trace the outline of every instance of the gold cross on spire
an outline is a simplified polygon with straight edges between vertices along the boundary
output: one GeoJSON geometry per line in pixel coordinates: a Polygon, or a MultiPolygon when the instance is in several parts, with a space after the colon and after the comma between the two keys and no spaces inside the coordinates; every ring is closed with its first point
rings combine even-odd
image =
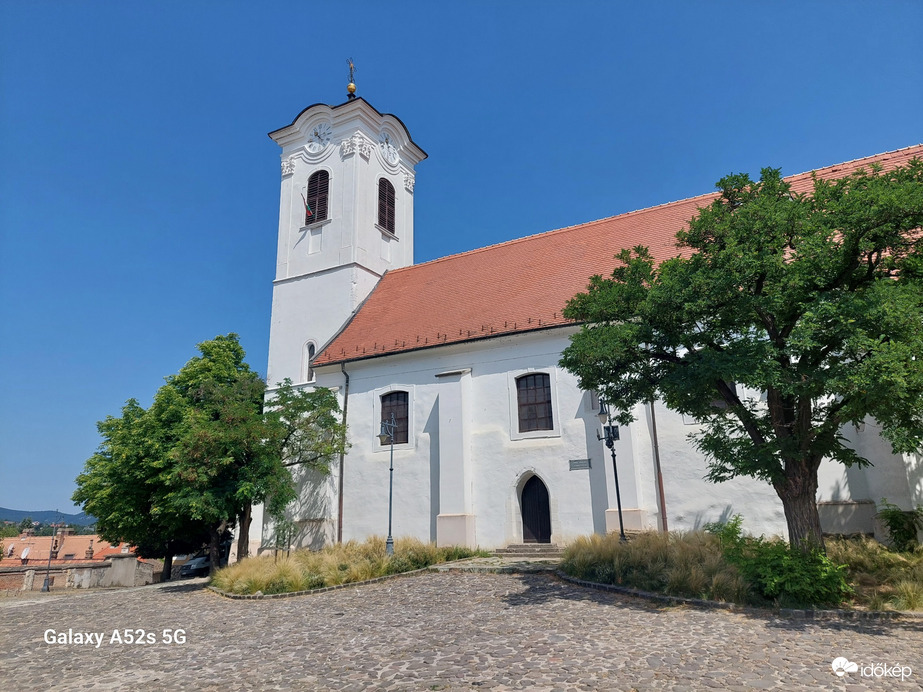
{"type": "Polygon", "coordinates": [[[356,86],[354,82],[354,76],[355,66],[352,58],[348,58],[347,60],[349,68],[349,82],[347,88],[348,94],[348,98],[351,99],[357,98],[355,96],[356,86]]]}

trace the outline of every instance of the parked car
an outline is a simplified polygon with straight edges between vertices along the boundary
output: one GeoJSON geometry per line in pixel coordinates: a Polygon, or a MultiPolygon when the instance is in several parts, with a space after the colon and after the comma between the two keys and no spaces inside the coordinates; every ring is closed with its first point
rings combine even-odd
{"type": "Polygon", "coordinates": [[[189,578],[203,576],[208,576],[210,572],[211,564],[209,556],[200,556],[190,560],[180,567],[180,578],[189,578]]]}

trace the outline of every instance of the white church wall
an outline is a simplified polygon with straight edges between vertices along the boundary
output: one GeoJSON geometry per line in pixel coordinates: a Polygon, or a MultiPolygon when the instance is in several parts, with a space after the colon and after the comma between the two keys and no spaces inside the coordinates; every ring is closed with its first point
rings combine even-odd
{"type": "Polygon", "coordinates": [[[781,501],[769,483],[749,478],[737,478],[721,483],[711,483],[705,480],[708,470],[706,459],[694,449],[687,436],[701,427],[658,402],[655,408],[669,529],[683,531],[701,529],[706,523],[727,520],[737,514],[742,515],[744,531],[756,535],[786,535],[786,524],[781,501]]]}
{"type": "MultiPolygon", "coordinates": [[[[615,490],[609,451],[596,437],[600,425],[588,394],[579,389],[575,377],[556,366],[570,330],[563,329],[455,345],[350,363],[349,437],[352,445],[345,466],[344,539],[386,534],[389,448],[378,444],[380,414],[376,403],[389,388],[409,391],[413,418],[410,444],[395,446],[393,534],[435,541],[440,492],[439,419],[440,373],[471,368],[466,405],[470,449],[467,476],[477,545],[495,547],[523,541],[519,492],[530,475],[538,475],[549,490],[553,542],[565,543],[579,535],[607,530],[614,530],[615,490]],[[528,370],[552,374],[556,429],[525,439],[516,432],[510,406],[516,395],[509,382],[528,370]],[[580,468],[587,459],[590,468],[580,468]]],[[[741,513],[748,532],[784,535],[785,525],[781,504],[768,484],[744,478],[717,485],[705,482],[706,462],[685,439],[692,426],[684,425],[682,417],[658,404],[656,411],[669,524],[671,529],[688,530],[741,513]]],[[[648,408],[639,407],[635,424],[621,427],[616,449],[625,529],[658,528],[659,514],[648,408]]],[[[318,382],[342,385],[342,375],[333,367],[326,367],[318,382]]]]}
{"type": "MultiPolygon", "coordinates": [[[[459,517],[458,532],[471,544],[492,549],[523,541],[520,491],[532,474],[538,476],[548,488],[553,542],[563,544],[588,533],[618,530],[610,451],[597,438],[599,424],[593,396],[580,390],[574,377],[556,365],[571,329],[559,329],[441,347],[348,363],[350,390],[348,426],[351,446],[345,464],[343,539],[348,540],[387,533],[389,446],[379,444],[381,394],[395,390],[408,391],[411,413],[409,442],[394,447],[393,535],[437,541],[440,515],[459,517]],[[515,377],[526,372],[543,372],[551,375],[555,428],[526,438],[516,432],[515,377]],[[464,467],[450,470],[466,487],[456,488],[442,477],[449,446],[444,421],[454,418],[464,412],[466,431],[453,439],[468,447],[459,457],[464,467]],[[452,386],[454,413],[439,410],[452,386]]],[[[692,530],[741,514],[747,533],[786,536],[786,526],[781,502],[768,483],[743,477],[717,484],[706,481],[707,463],[686,438],[700,427],[657,403],[655,410],[669,529],[692,530]]],[[[634,424],[620,427],[620,440],[615,443],[626,530],[659,528],[660,520],[649,406],[638,406],[634,424]]],[[[886,496],[893,501],[910,505],[911,491],[920,495],[920,461],[892,455],[880,439],[859,436],[861,451],[879,459],[879,478],[871,484],[865,474],[848,479],[841,464],[823,464],[819,500],[871,501],[866,498],[886,496]]],[[[317,535],[328,541],[335,537],[336,473],[323,484],[328,518],[317,535]]],[[[822,519],[840,526],[871,521],[862,507],[847,515],[839,507],[822,503],[822,519]]],[[[344,379],[338,365],[319,369],[317,384],[342,389],[344,379]]]]}
{"type": "Polygon", "coordinates": [[[318,352],[341,326],[343,313],[348,315],[372,288],[377,280],[360,267],[347,266],[330,270],[320,277],[277,282],[273,289],[267,381],[271,388],[288,376],[294,383],[303,383],[306,374],[303,365],[303,348],[307,341],[314,341],[318,352]]]}

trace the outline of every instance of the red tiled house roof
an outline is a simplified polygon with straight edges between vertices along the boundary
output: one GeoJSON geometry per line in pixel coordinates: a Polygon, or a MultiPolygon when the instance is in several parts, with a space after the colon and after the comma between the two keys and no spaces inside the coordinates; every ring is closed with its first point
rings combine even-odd
{"type": "MultiPolygon", "coordinates": [[[[608,276],[615,266],[614,255],[622,249],[645,244],[658,262],[681,253],[675,244],[675,236],[698,211],[717,196],[713,193],[531,236],[387,272],[347,324],[315,358],[315,365],[326,365],[502,335],[561,326],[571,323],[560,314],[567,300],[585,290],[592,275],[608,276]]],[[[819,178],[839,178],[876,163],[888,169],[907,164],[913,158],[923,158],[923,144],[815,170],[819,178]]],[[[787,177],[795,192],[809,192],[813,187],[810,172],[787,177]]]]}
{"type": "Polygon", "coordinates": [[[53,540],[57,541],[58,551],[56,559],[52,559],[51,564],[55,565],[66,562],[87,561],[86,552],[92,545],[93,551],[92,561],[100,561],[111,555],[123,553],[120,547],[114,546],[94,535],[80,535],[70,534],[63,536],[22,536],[2,539],[3,547],[3,561],[0,566],[12,566],[14,559],[18,565],[23,553],[28,547],[27,557],[29,564],[45,563],[48,559],[53,540]]]}

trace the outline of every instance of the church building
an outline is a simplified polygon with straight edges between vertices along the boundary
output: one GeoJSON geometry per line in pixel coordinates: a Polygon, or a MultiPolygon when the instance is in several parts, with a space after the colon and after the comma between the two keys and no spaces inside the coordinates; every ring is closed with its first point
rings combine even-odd
{"type": "MultiPolygon", "coordinates": [[[[768,483],[742,477],[719,485],[705,481],[706,461],[686,439],[697,423],[656,403],[636,408],[634,424],[613,428],[619,438],[607,449],[595,392],[581,391],[575,376],[559,367],[560,354],[579,327],[561,316],[566,301],[586,288],[591,275],[610,275],[620,249],[645,244],[659,262],[677,254],[674,234],[715,195],[704,195],[506,242],[418,264],[413,264],[415,167],[427,157],[400,119],[351,94],[340,106],[312,105],[270,136],[281,148],[281,195],[267,378],[271,386],[287,378],[302,387],[325,387],[336,391],[348,429],[349,449],[324,478],[308,472],[298,478],[302,494],[290,509],[300,545],[312,547],[388,533],[390,466],[393,454],[392,535],[490,549],[528,542],[565,544],[577,536],[619,530],[614,462],[625,530],[688,530],[741,513],[747,532],[786,535],[782,504],[768,483]],[[394,439],[381,441],[382,424],[394,420],[394,439]]],[[[819,502],[825,532],[874,532],[876,504],[883,497],[906,508],[923,502],[923,456],[894,455],[871,423],[843,431],[875,466],[863,470],[830,463],[821,467],[819,502]]],[[[923,155],[923,144],[818,170],[821,177],[839,177],[876,162],[889,169],[923,155]]],[[[273,527],[255,511],[250,551],[273,545],[273,527]]],[[[796,191],[812,190],[810,173],[788,178],[796,191]]]]}

